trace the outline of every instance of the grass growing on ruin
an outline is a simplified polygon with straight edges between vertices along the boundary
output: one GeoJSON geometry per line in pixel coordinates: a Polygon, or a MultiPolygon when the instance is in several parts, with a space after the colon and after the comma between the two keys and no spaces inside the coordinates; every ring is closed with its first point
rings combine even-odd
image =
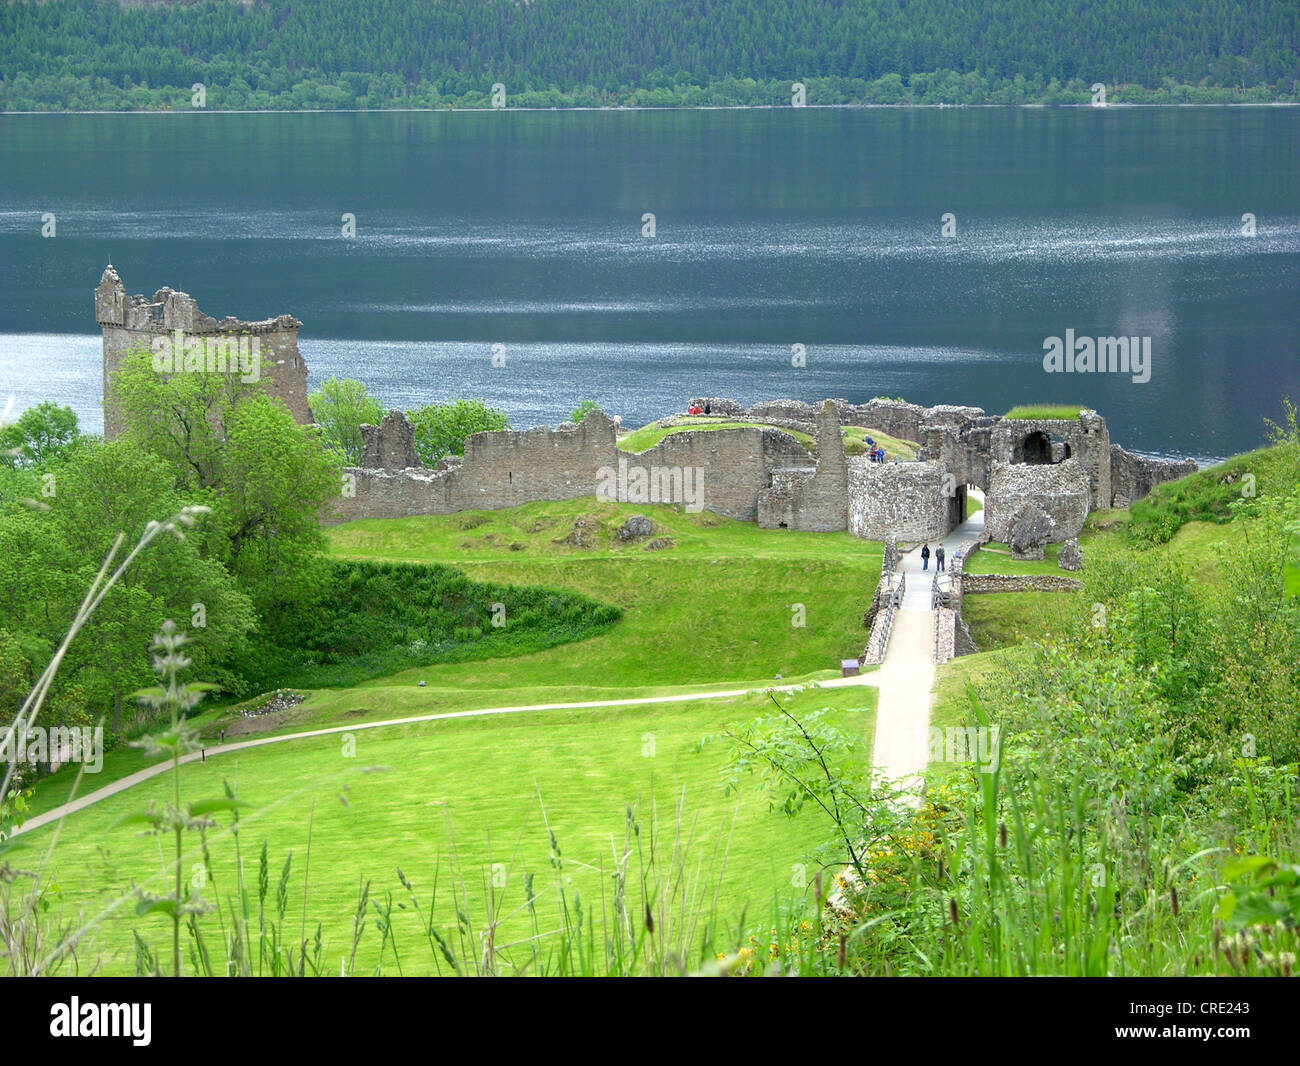
{"type": "Polygon", "coordinates": [[[867,450],[865,439],[869,434],[877,445],[885,449],[887,460],[915,461],[919,450],[919,445],[913,442],[890,436],[877,430],[858,427],[843,427],[842,431],[846,445],[846,454],[850,456],[866,454],[867,450]]]}
{"type": "MultiPolygon", "coordinates": [[[[812,809],[794,820],[775,810],[752,788],[728,797],[722,788],[723,746],[696,747],[700,737],[762,712],[762,696],[741,700],[524,714],[500,719],[466,719],[357,732],[355,758],[346,757],[340,735],[292,741],[183,766],[181,787],[188,798],[220,795],[222,778],[238,782],[246,879],[256,881],[256,852],[268,840],[272,885],[292,850],[286,890],[293,916],[305,910],[309,938],[320,920],[330,971],[349,953],[358,888],[366,880],[381,908],[408,898],[397,881],[398,866],[424,899],[441,877],[434,917],[439,929],[454,931],[458,906],[482,922],[485,892],[504,900],[496,942],[522,941],[533,933],[524,899],[524,874],[536,875],[541,921],[555,925],[552,831],[563,863],[562,885],[597,921],[609,902],[612,855],[621,848],[630,813],[645,827],[655,810],[671,846],[679,803],[685,874],[698,880],[696,907],[734,935],[746,920],[767,921],[777,900],[800,896],[791,870],[823,841],[829,825],[812,809]],[[302,880],[310,832],[310,885],[302,880]]],[[[132,972],[132,925],[148,940],[158,941],[165,923],[158,917],[139,919],[129,898],[132,882],[146,887],[162,868],[155,840],[118,824],[123,815],[169,797],[171,781],[165,774],[68,817],[51,867],[61,908],[90,914],[126,894],[129,903],[92,940],[106,974],[132,972]]],[[[796,697],[796,709],[832,708],[832,721],[859,739],[863,756],[870,754],[876,691],[863,687],[806,692],[796,697]]],[[[393,904],[390,914],[403,973],[433,973],[434,958],[418,914],[393,904]]],[[[224,900],[234,884],[234,850],[228,835],[211,838],[215,878],[204,894],[224,900]]],[[[50,826],[17,837],[10,861],[33,864],[50,838],[50,826]]],[[[358,956],[358,972],[369,972],[380,959],[372,911],[358,956]]],[[[383,970],[398,972],[389,948],[383,970]]]]}
{"type": "MultiPolygon", "coordinates": [[[[760,429],[765,427],[758,423],[723,421],[711,418],[686,416],[676,420],[670,425],[651,423],[632,432],[618,441],[619,449],[634,453],[644,452],[658,444],[668,435],[685,431],[698,432],[731,429],[760,429]]],[[[780,427],[770,427],[780,429],[795,439],[811,452],[814,445],[813,437],[809,434],[780,427]]]]}
{"type": "Polygon", "coordinates": [[[1080,405],[1067,405],[1032,404],[1015,406],[1002,417],[1009,419],[1040,420],[1070,420],[1077,419],[1080,413],[1087,408],[1080,405]]]}
{"type": "MultiPolygon", "coordinates": [[[[666,437],[677,432],[749,428],[763,428],[763,424],[755,422],[739,422],[706,417],[680,416],[666,425],[659,422],[647,424],[618,440],[618,449],[633,453],[645,452],[659,443],[666,437]]],[[[887,459],[915,460],[919,448],[917,444],[861,427],[842,427],[841,431],[845,441],[846,456],[867,454],[865,438],[869,434],[878,445],[885,448],[887,459]]],[[[772,426],[792,437],[810,452],[815,453],[815,439],[808,433],[777,426],[772,426]]]]}

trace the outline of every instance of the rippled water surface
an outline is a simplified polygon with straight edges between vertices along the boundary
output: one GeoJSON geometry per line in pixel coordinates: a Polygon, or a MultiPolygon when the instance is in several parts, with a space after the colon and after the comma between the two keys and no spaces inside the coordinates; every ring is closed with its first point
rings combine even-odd
{"type": "Polygon", "coordinates": [[[89,429],[100,428],[101,373],[90,291],[110,258],[132,293],[168,285],[191,292],[208,314],[259,318],[289,312],[304,320],[300,343],[314,382],[332,374],[359,377],[391,407],[472,394],[508,408],[517,426],[556,421],[587,396],[635,424],[682,407],[693,393],[741,399],[900,396],[922,403],[970,403],[998,413],[1020,402],[1084,402],[1107,414],[1114,439],[1146,451],[1218,456],[1256,446],[1283,393],[1299,398],[1300,114],[1294,109],[912,110],[250,115],[0,116],[0,387],[24,406],[49,397],[74,406],[89,429]],[[1151,381],[1115,374],[1045,374],[1042,343],[1072,328],[1079,336],[1151,336],[1151,381]],[[55,214],[56,236],[41,237],[42,213],[55,214]],[[356,237],[341,236],[343,213],[356,215],[356,237]],[[790,365],[794,344],[804,345],[807,366],[790,365]],[[655,237],[642,237],[644,213],[655,214],[655,237]],[[492,367],[493,344],[505,345],[505,367],[492,367]],[[941,235],[943,214],[954,215],[956,236],[941,235]],[[1241,234],[1245,213],[1255,216],[1256,236],[1241,234]]]}

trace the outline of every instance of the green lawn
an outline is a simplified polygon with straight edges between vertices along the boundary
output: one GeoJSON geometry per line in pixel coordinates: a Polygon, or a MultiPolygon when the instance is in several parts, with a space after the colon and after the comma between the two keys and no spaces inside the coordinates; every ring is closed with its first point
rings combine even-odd
{"type": "MultiPolygon", "coordinates": [[[[790,888],[792,864],[805,860],[827,830],[811,811],[795,820],[770,812],[754,794],[726,797],[718,786],[719,749],[693,750],[696,741],[731,721],[765,712],[758,700],[726,699],[626,708],[542,711],[357,731],[357,761],[341,758],[339,736],[290,741],[184,768],[184,790],[189,799],[216,795],[221,775],[238,776],[239,793],[250,804],[242,837],[247,876],[264,837],[270,844],[273,883],[289,849],[295,850],[291,913],[301,912],[301,872],[311,800],[316,799],[308,918],[323,921],[329,949],[337,957],[350,925],[360,877],[372,878],[375,892],[398,892],[396,866],[427,893],[436,859],[455,850],[474,904],[483,869],[498,861],[509,866],[506,911],[522,903],[522,873],[550,877],[543,804],[576,887],[594,905],[607,878],[611,836],[622,840],[627,805],[637,805],[647,833],[654,801],[664,846],[672,848],[678,802],[684,805],[693,880],[707,884],[723,850],[730,849],[717,910],[729,924],[770,919],[776,896],[790,888]],[[640,749],[652,733],[657,754],[644,758],[640,749]],[[387,767],[384,773],[359,774],[368,765],[387,767]]],[[[768,531],[710,514],[586,499],[440,517],[360,521],[328,530],[331,549],[341,557],[448,563],[477,580],[571,589],[623,607],[624,618],[593,638],[521,656],[416,668],[347,688],[309,690],[303,704],[264,718],[244,719],[240,706],[208,709],[193,722],[211,745],[222,727],[229,740],[443,712],[731,689],[837,676],[838,659],[860,652],[867,636],[861,622],[878,578],[882,547],[847,535],[768,531]],[[667,546],[653,552],[614,533],[631,513],[647,514],[667,546]]],[[[167,778],[160,776],[68,818],[52,867],[64,908],[75,912],[119,896],[132,877],[142,884],[159,869],[158,844],[113,824],[117,818],[167,794],[167,778]]],[[[800,707],[839,707],[838,721],[862,737],[864,758],[869,754],[876,690],[866,687],[803,694],[800,707]]],[[[82,780],[82,794],[152,762],[134,749],[108,753],[102,773],[82,780]]],[[[100,935],[107,973],[129,971],[127,927],[113,925],[100,935]]],[[[32,801],[35,813],[67,800],[71,778],[65,771],[43,782],[32,801]]],[[[427,972],[432,964],[408,916],[401,916],[413,972],[427,972]]],[[[232,858],[225,843],[214,849],[221,892],[228,891],[232,858]]],[[[26,862],[50,832],[44,828],[18,838],[18,857],[26,862]]],[[[136,923],[160,939],[159,920],[136,923]]]]}
{"type": "Polygon", "coordinates": [[[687,514],[671,507],[599,503],[589,498],[559,503],[538,503],[502,512],[475,512],[448,517],[358,521],[330,530],[331,547],[338,554],[364,558],[447,562],[476,579],[576,590],[624,609],[624,619],[597,637],[512,660],[491,660],[426,668],[408,674],[433,684],[507,689],[535,684],[581,686],[705,685],[722,682],[752,683],[832,668],[864,643],[861,621],[879,576],[881,546],[843,533],[825,534],[767,530],[707,513],[687,514]],[[672,541],[664,550],[646,551],[643,543],[621,543],[614,532],[630,514],[645,513],[654,522],[654,538],[672,541]],[[565,543],[581,520],[586,548],[565,543]]]}
{"type": "Polygon", "coordinates": [[[1040,637],[1054,626],[1064,624],[1064,616],[1078,593],[1029,591],[970,595],[963,596],[962,614],[979,649],[985,651],[1003,648],[1040,637]]]}
{"type": "MultiPolygon", "coordinates": [[[[563,855],[562,884],[596,910],[607,905],[613,856],[621,851],[630,808],[639,823],[646,852],[654,823],[663,862],[675,854],[683,880],[676,893],[717,889],[716,912],[733,933],[746,913],[754,923],[770,919],[776,899],[799,895],[792,872],[824,838],[828,824],[812,809],[793,819],[773,810],[753,786],[727,798],[720,787],[723,746],[695,747],[700,737],[765,711],[763,697],[743,699],[468,719],[357,732],[355,758],[345,757],[340,735],[306,739],[208,759],[182,768],[182,796],[192,801],[219,795],[223,776],[236,783],[245,808],[240,836],[246,880],[256,883],[257,855],[264,839],[269,842],[272,899],[286,855],[292,850],[289,914],[301,919],[310,824],[310,874],[306,905],[309,938],[322,921],[327,964],[335,973],[348,950],[359,883],[371,879],[373,898],[406,901],[407,911],[393,910],[399,950],[407,974],[433,972],[433,958],[395,873],[400,866],[426,907],[436,878],[442,883],[434,915],[445,934],[456,928],[451,886],[468,896],[466,909],[477,924],[485,918],[485,885],[498,875],[499,943],[530,935],[523,895],[523,874],[536,874],[541,926],[556,926],[555,872],[549,862],[548,826],[563,855]]],[[[170,798],[171,778],[167,773],[68,818],[52,863],[53,903],[66,914],[94,915],[130,894],[131,884],[159,892],[162,861],[157,841],[116,823],[125,815],[170,798]]],[[[167,940],[162,918],[136,919],[130,902],[98,928],[83,956],[98,955],[103,974],[132,972],[132,924],[158,949],[167,940]]],[[[804,692],[797,707],[834,707],[834,722],[861,739],[863,758],[870,752],[876,690],[864,687],[804,692]]],[[[236,870],[233,842],[218,831],[211,841],[216,884],[206,894],[223,899],[231,892],[236,870]]],[[[19,867],[35,865],[52,832],[48,827],[19,836],[8,859],[19,867]]],[[[379,938],[369,929],[358,954],[360,973],[377,963],[379,938]]],[[[704,914],[715,907],[708,896],[682,905],[704,914]]],[[[198,855],[185,855],[187,875],[198,855]]],[[[396,972],[390,955],[384,972],[396,972]]]]}
{"type": "Polygon", "coordinates": [[[1059,569],[1057,559],[1061,545],[1054,543],[1045,544],[1044,560],[1038,561],[1012,559],[1009,546],[998,542],[991,542],[983,546],[966,561],[962,571],[972,574],[1061,574],[1065,576],[1075,576],[1059,569]]]}
{"type": "MultiPolygon", "coordinates": [[[[335,553],[358,558],[445,562],[480,580],[569,588],[624,607],[624,618],[597,637],[510,659],[490,659],[415,668],[348,688],[314,690],[298,708],[250,722],[239,711],[262,704],[260,697],[201,713],[194,723],[204,736],[285,733],[342,724],[469,709],[666,695],[687,691],[751,688],[780,680],[788,682],[838,677],[838,660],[861,652],[867,636],[861,622],[879,576],[881,545],[848,535],[765,530],[705,512],[693,515],[662,505],[603,504],[587,499],[441,517],[357,521],[328,531],[335,553]],[[633,512],[651,516],[655,537],[670,536],[672,546],[653,553],[619,540],[613,531],[633,512]],[[564,542],[578,520],[586,521],[590,548],[564,542]],[[794,626],[794,604],[802,604],[803,626],[794,626]]],[[[84,780],[83,793],[149,764],[149,759],[131,748],[107,752],[102,772],[84,780]]],[[[70,770],[42,781],[31,804],[34,814],[65,801],[72,784],[70,770]]]]}

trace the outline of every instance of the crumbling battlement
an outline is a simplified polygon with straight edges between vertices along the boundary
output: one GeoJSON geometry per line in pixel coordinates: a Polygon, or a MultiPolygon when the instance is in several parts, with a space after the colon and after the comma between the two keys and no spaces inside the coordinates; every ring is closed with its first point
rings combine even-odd
{"type": "Polygon", "coordinates": [[[248,336],[257,338],[260,379],[265,381],[268,394],[284,402],[299,425],[313,422],[307,399],[307,368],[299,353],[297,339],[302,322],[289,315],[251,322],[229,317],[219,320],[203,314],[190,295],[167,288],[159,289],[150,300],[139,294],[127,299],[125,287],[111,263],[105,269],[94,294],[95,319],[103,331],[104,438],[112,439],[121,433],[120,419],[110,403],[110,381],[127,353],[140,346],[152,349],[156,337],[174,337],[179,330],[186,338],[248,336]]]}
{"type": "Polygon", "coordinates": [[[392,470],[422,467],[415,449],[413,428],[402,412],[395,409],[387,412],[378,426],[366,424],[360,426],[363,443],[362,468],[392,470]]]}

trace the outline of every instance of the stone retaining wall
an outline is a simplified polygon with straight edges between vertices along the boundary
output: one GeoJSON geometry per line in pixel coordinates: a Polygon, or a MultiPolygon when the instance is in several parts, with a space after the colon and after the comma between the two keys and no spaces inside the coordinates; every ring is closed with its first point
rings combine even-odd
{"type": "Polygon", "coordinates": [[[1129,452],[1116,443],[1110,446],[1110,480],[1112,495],[1110,501],[1099,505],[1120,508],[1129,506],[1132,502],[1146,496],[1156,485],[1183,477],[1196,472],[1198,467],[1194,460],[1163,460],[1142,457],[1129,452]]]}
{"type": "Polygon", "coordinates": [[[1083,585],[1080,579],[1054,575],[1036,574],[1014,575],[986,574],[967,574],[962,576],[962,595],[1008,592],[1033,591],[1051,591],[1055,592],[1074,591],[1081,589],[1083,585]]]}

